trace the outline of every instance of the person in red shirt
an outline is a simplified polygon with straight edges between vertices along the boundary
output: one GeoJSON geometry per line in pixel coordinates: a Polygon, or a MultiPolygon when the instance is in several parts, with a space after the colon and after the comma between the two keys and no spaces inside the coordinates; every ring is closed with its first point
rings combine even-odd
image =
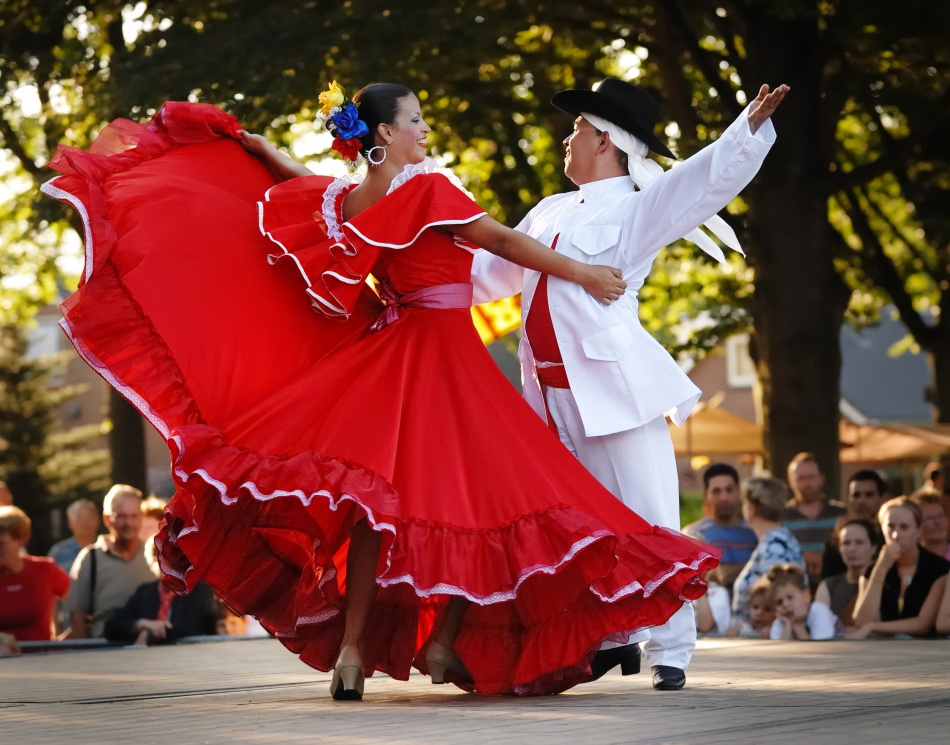
{"type": "Polygon", "coordinates": [[[68,593],[70,583],[69,576],[52,559],[27,555],[24,550],[31,534],[31,521],[23,511],[13,506],[1,506],[0,511],[0,632],[9,633],[19,641],[46,641],[54,636],[52,617],[55,600],[65,598],[68,593]]]}

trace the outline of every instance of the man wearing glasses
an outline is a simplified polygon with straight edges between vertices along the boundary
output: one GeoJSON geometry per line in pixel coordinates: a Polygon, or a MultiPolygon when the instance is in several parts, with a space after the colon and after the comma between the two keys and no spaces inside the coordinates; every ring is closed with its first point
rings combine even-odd
{"type": "Polygon", "coordinates": [[[71,583],[67,605],[70,616],[71,638],[101,638],[106,620],[125,603],[139,585],[154,579],[144,555],[144,545],[139,536],[142,519],[141,510],[142,493],[129,485],[116,484],[110,489],[103,501],[103,521],[108,531],[108,535],[100,535],[95,543],[83,549],[77,557],[70,571],[71,583]]]}

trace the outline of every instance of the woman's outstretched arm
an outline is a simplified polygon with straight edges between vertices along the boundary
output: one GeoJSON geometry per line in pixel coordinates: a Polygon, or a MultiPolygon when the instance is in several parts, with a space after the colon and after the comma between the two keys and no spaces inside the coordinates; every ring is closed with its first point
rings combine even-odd
{"type": "Polygon", "coordinates": [[[253,134],[240,130],[241,138],[240,142],[248,152],[258,158],[265,166],[274,178],[279,181],[285,181],[300,176],[314,175],[312,171],[282,152],[271,142],[261,135],[253,134]]]}
{"type": "Polygon", "coordinates": [[[626,284],[619,269],[610,267],[584,264],[559,254],[527,235],[506,227],[489,217],[485,216],[467,224],[452,226],[451,231],[465,240],[521,266],[579,284],[591,295],[605,305],[618,298],[625,292],[626,284]]]}

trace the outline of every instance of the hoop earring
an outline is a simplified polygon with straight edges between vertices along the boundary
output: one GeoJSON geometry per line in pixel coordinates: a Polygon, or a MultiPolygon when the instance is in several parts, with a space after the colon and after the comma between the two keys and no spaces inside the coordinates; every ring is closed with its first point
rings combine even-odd
{"type": "Polygon", "coordinates": [[[387,146],[375,146],[369,150],[368,150],[365,157],[370,165],[376,167],[380,166],[385,160],[387,156],[387,146]],[[374,160],[372,154],[376,150],[382,150],[382,156],[378,160],[374,160]]]}

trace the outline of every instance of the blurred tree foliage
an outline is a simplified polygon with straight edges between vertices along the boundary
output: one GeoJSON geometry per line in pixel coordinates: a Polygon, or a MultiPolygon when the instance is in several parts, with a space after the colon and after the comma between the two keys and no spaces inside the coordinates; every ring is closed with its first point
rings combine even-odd
{"type": "MultiPolygon", "coordinates": [[[[103,122],[117,114],[145,118],[165,99],[205,100],[225,106],[253,130],[264,131],[292,150],[312,129],[317,94],[334,77],[350,88],[374,80],[402,80],[417,90],[433,127],[433,151],[454,167],[491,214],[513,225],[541,197],[569,187],[561,172],[560,138],[569,131],[570,119],[547,104],[556,89],[588,86],[610,73],[646,86],[664,103],[666,134],[682,158],[713,140],[763,83],[792,85],[792,94],[776,118],[780,138],[755,184],[728,209],[749,254],[747,263],[733,257],[730,272],[711,267],[693,247],[678,245],[663,254],[641,298],[644,323],[674,350],[713,346],[726,332],[753,326],[753,351],[763,388],[768,443],[777,472],[797,450],[813,450],[828,464],[836,463],[840,360],[838,332],[849,304],[854,320],[871,321],[887,301],[895,304],[922,348],[938,360],[950,347],[938,314],[946,295],[946,125],[950,4],[919,0],[897,4],[876,0],[652,0],[638,3],[597,0],[581,4],[516,0],[460,0],[454,3],[287,0],[150,0],[137,3],[11,0],[0,11],[0,65],[5,87],[0,132],[5,147],[37,182],[46,176],[39,166],[57,140],[83,145],[103,122]],[[42,108],[35,116],[18,115],[14,92],[24,84],[38,90],[42,108]],[[677,330],[686,316],[697,319],[687,336],[677,330]]],[[[30,207],[33,185],[15,201],[33,211],[33,229],[54,224],[50,205],[30,207]]],[[[935,362],[937,400],[950,396],[950,370],[935,362]]],[[[34,266],[52,270],[46,250],[34,266]]],[[[950,419],[950,407],[940,403],[940,419],[950,419]]]]}
{"type": "Polygon", "coordinates": [[[65,386],[56,382],[71,355],[62,354],[39,357],[28,356],[26,328],[0,323],[0,444],[0,479],[7,481],[19,506],[30,515],[34,523],[31,547],[44,553],[54,537],[54,528],[49,519],[52,510],[63,509],[73,499],[100,495],[109,486],[109,452],[103,448],[89,447],[103,436],[100,425],[86,425],[63,430],[58,427],[57,409],[84,390],[81,386],[65,386]]]}

